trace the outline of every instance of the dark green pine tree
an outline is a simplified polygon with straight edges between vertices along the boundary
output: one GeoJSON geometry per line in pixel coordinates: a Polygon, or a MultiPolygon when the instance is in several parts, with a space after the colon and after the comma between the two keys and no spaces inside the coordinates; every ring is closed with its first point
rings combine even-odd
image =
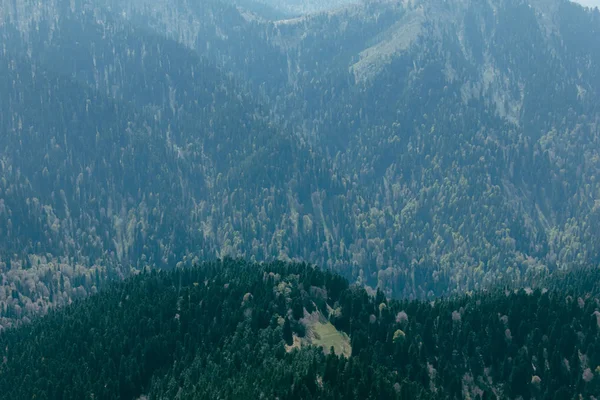
{"type": "Polygon", "coordinates": [[[283,327],[283,338],[287,345],[292,345],[293,343],[293,334],[290,321],[289,320],[286,316],[285,321],[283,327]]]}

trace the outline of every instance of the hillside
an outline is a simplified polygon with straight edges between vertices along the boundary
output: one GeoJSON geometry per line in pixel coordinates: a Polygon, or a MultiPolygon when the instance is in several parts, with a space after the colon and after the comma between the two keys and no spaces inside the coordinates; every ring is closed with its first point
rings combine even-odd
{"type": "Polygon", "coordinates": [[[382,399],[481,399],[593,399],[600,389],[600,303],[597,291],[588,291],[580,284],[598,280],[598,270],[588,270],[571,277],[569,286],[556,291],[547,289],[496,291],[431,302],[386,301],[381,292],[370,298],[362,288],[349,286],[343,278],[303,264],[256,264],[227,260],[169,272],[144,273],[20,328],[10,330],[0,336],[0,390],[5,399],[177,398],[382,399]],[[314,334],[316,314],[321,314],[321,326],[329,325],[329,335],[320,337],[334,348],[349,335],[345,355],[321,347],[314,334]]]}
{"type": "Polygon", "coordinates": [[[600,131],[598,127],[600,96],[600,14],[564,0],[438,1],[370,1],[338,7],[338,2],[318,2],[327,9],[297,16],[267,16],[238,3],[217,1],[81,0],[0,0],[0,124],[0,234],[7,239],[0,243],[0,325],[7,327],[99,290],[108,280],[121,279],[147,267],[168,269],[179,263],[189,266],[198,260],[229,256],[255,261],[290,260],[311,262],[337,272],[356,282],[397,298],[426,299],[473,290],[508,281],[526,285],[552,272],[599,264],[600,256],[600,131]]]}
{"type": "MultiPolygon", "coordinates": [[[[263,31],[250,56],[274,45],[285,58],[272,56],[266,64],[254,57],[246,57],[243,66],[226,56],[233,43],[225,34],[219,42],[206,35],[190,46],[242,79],[260,100],[271,107],[271,116],[309,145],[331,182],[321,180],[310,186],[311,201],[297,200],[312,228],[308,243],[283,224],[274,229],[286,257],[305,259],[360,278],[360,282],[384,288],[389,295],[423,297],[477,288],[501,280],[525,281],[550,271],[597,263],[600,250],[596,227],[598,220],[598,147],[600,12],[588,11],[568,1],[509,1],[489,3],[420,1],[410,2],[373,1],[360,5],[273,22],[248,22],[241,25],[263,31]],[[251,72],[257,63],[268,72],[259,78],[251,72]],[[204,39],[212,44],[210,54],[203,50],[204,39]]],[[[216,32],[225,32],[230,25],[229,19],[210,18],[216,32]]],[[[283,203],[283,219],[292,218],[301,208],[283,203]]],[[[285,197],[295,196],[294,188],[285,197]]]]}
{"type": "Polygon", "coordinates": [[[251,174],[243,189],[256,193],[270,187],[273,176],[292,178],[301,173],[273,159],[275,154],[293,160],[296,143],[270,127],[259,105],[236,89],[235,82],[176,42],[136,27],[109,13],[99,24],[92,15],[66,12],[66,17],[47,25],[44,19],[28,32],[27,40],[9,25],[4,27],[6,57],[0,66],[2,120],[2,187],[0,230],[6,239],[0,246],[3,263],[3,323],[45,312],[49,306],[64,304],[97,288],[108,278],[125,276],[148,265],[163,267],[188,258],[220,255],[214,236],[220,227],[210,221],[216,211],[213,205],[227,203],[223,188],[251,174]],[[204,251],[191,253],[191,246],[204,251]]]}
{"type": "Polygon", "coordinates": [[[292,109],[300,109],[304,133],[321,148],[327,148],[335,164],[329,174],[342,177],[348,189],[341,196],[327,194],[322,201],[334,210],[342,197],[343,217],[332,216],[331,225],[340,227],[330,240],[341,249],[333,259],[316,261],[355,265],[372,286],[379,285],[406,296],[441,292],[440,287],[471,289],[498,279],[522,280],[525,275],[597,262],[599,251],[596,226],[598,222],[598,79],[600,15],[568,2],[554,1],[531,2],[503,1],[493,3],[424,1],[411,3],[371,2],[362,7],[286,21],[277,24],[285,51],[297,56],[295,69],[302,72],[291,85],[292,109]]]}

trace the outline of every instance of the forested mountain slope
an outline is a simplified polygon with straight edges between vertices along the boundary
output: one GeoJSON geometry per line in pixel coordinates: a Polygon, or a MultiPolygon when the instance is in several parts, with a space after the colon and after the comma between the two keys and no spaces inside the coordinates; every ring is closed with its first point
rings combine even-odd
{"type": "MultiPolygon", "coordinates": [[[[467,290],[498,279],[520,280],[524,275],[598,262],[600,250],[596,227],[599,222],[598,145],[600,14],[566,1],[535,1],[530,3],[513,0],[493,2],[369,2],[339,10],[269,23],[252,20],[241,26],[265,27],[252,54],[260,54],[267,47],[276,45],[287,60],[272,56],[267,64],[248,56],[244,66],[251,71],[257,61],[270,72],[263,81],[239,68],[239,62],[223,56],[232,43],[225,35],[215,42],[209,35],[201,36],[190,46],[245,80],[264,103],[271,105],[274,117],[290,128],[326,160],[327,174],[344,183],[341,192],[320,183],[313,196],[324,213],[305,211],[326,244],[307,259],[320,263],[361,276],[363,282],[388,288],[390,293],[421,296],[458,288],[467,290]],[[211,43],[212,55],[202,50],[206,43],[211,43]]],[[[226,31],[230,21],[211,14],[210,22],[217,33],[226,31]]],[[[282,227],[278,233],[293,255],[294,233],[282,227]]]]}
{"type": "Polygon", "coordinates": [[[523,273],[599,262],[598,229],[598,122],[600,15],[568,2],[423,2],[404,5],[394,2],[372,2],[357,8],[277,23],[286,52],[297,55],[298,81],[294,81],[291,92],[298,97],[293,109],[305,110],[302,132],[328,151],[336,166],[330,173],[344,178],[353,189],[344,193],[344,216],[352,215],[353,226],[336,219],[332,224],[343,227],[332,242],[342,241],[350,251],[335,258],[362,267],[368,280],[393,287],[398,294],[425,293],[430,289],[424,283],[449,278],[452,286],[471,288],[504,275],[517,280],[523,273]],[[386,271],[373,280],[376,271],[386,271]]]}
{"type": "Polygon", "coordinates": [[[559,290],[548,289],[495,291],[431,302],[387,301],[381,292],[370,298],[363,288],[349,286],[343,278],[303,264],[256,264],[227,260],[169,272],[144,273],[20,328],[10,330],[0,336],[0,389],[4,399],[72,399],[111,398],[186,399],[310,398],[341,399],[593,399],[600,389],[600,304],[597,292],[580,285],[599,279],[598,270],[586,270],[570,277],[570,285],[559,290]],[[322,345],[341,346],[351,349],[344,355],[322,345]],[[318,337],[325,328],[328,336],[318,337]]]}
{"type": "Polygon", "coordinates": [[[598,127],[600,96],[600,14],[563,0],[436,1],[368,1],[283,20],[243,8],[244,4],[218,1],[0,0],[0,147],[0,217],[2,284],[0,291],[2,326],[95,291],[107,278],[122,277],[147,265],[158,267],[229,255],[255,260],[305,260],[336,271],[395,297],[423,298],[475,289],[500,281],[522,282],[554,270],[599,264],[600,258],[600,131],[598,127]]]}
{"type": "MultiPolygon", "coordinates": [[[[11,25],[4,26],[5,60],[0,67],[2,76],[2,110],[3,186],[0,228],[7,239],[1,244],[4,263],[3,317],[10,319],[45,311],[49,305],[65,303],[96,288],[106,277],[127,275],[132,267],[138,269],[146,265],[165,266],[197,256],[218,257],[221,246],[215,242],[215,233],[224,228],[212,219],[231,211],[227,201],[235,202],[234,195],[223,194],[223,187],[235,186],[259,196],[274,185],[273,178],[312,179],[312,175],[293,163],[282,164],[279,156],[289,161],[299,152],[293,137],[274,130],[257,103],[236,89],[235,82],[179,44],[137,27],[109,13],[98,16],[84,11],[57,10],[66,14],[57,20],[43,19],[22,32],[11,25]]],[[[240,245],[233,237],[231,247],[240,245]]]]}

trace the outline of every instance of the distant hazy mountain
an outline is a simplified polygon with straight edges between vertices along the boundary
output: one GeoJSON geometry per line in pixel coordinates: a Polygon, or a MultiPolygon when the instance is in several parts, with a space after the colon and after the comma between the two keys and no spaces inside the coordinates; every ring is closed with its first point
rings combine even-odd
{"type": "Polygon", "coordinates": [[[126,276],[146,266],[167,268],[208,258],[238,256],[252,260],[293,259],[315,263],[394,296],[425,297],[470,290],[506,280],[524,282],[554,270],[600,262],[600,12],[587,10],[566,0],[437,1],[371,1],[345,7],[320,2],[327,11],[292,17],[267,18],[263,11],[216,0],[76,0],[0,0],[0,122],[0,218],[2,281],[0,314],[4,325],[97,290],[106,279],[126,276]]]}
{"type": "Polygon", "coordinates": [[[252,11],[271,20],[288,17],[292,17],[338,9],[348,5],[361,3],[365,0],[286,0],[282,1],[270,0],[223,0],[238,6],[244,9],[252,11]]]}
{"type": "Polygon", "coordinates": [[[592,7],[592,8],[596,7],[600,7],[600,1],[596,0],[577,0],[575,2],[587,7],[592,7]]]}

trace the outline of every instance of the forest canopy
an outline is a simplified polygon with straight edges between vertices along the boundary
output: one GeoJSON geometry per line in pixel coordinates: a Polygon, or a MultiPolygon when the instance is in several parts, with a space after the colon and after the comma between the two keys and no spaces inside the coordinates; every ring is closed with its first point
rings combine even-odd
{"type": "Polygon", "coordinates": [[[431,302],[387,300],[381,292],[370,297],[363,288],[349,285],[343,277],[305,264],[270,263],[256,264],[229,259],[168,272],[145,272],[18,329],[12,329],[0,335],[0,389],[5,399],[112,399],[215,398],[346,399],[519,399],[593,399],[600,389],[600,298],[597,284],[590,289],[589,282],[600,282],[598,268],[571,275],[562,289],[548,288],[497,290],[431,302]],[[348,337],[350,350],[344,354],[333,349],[348,337]],[[317,337],[327,323],[331,325],[328,337],[317,337]],[[330,348],[322,347],[329,337],[330,348]]]}

